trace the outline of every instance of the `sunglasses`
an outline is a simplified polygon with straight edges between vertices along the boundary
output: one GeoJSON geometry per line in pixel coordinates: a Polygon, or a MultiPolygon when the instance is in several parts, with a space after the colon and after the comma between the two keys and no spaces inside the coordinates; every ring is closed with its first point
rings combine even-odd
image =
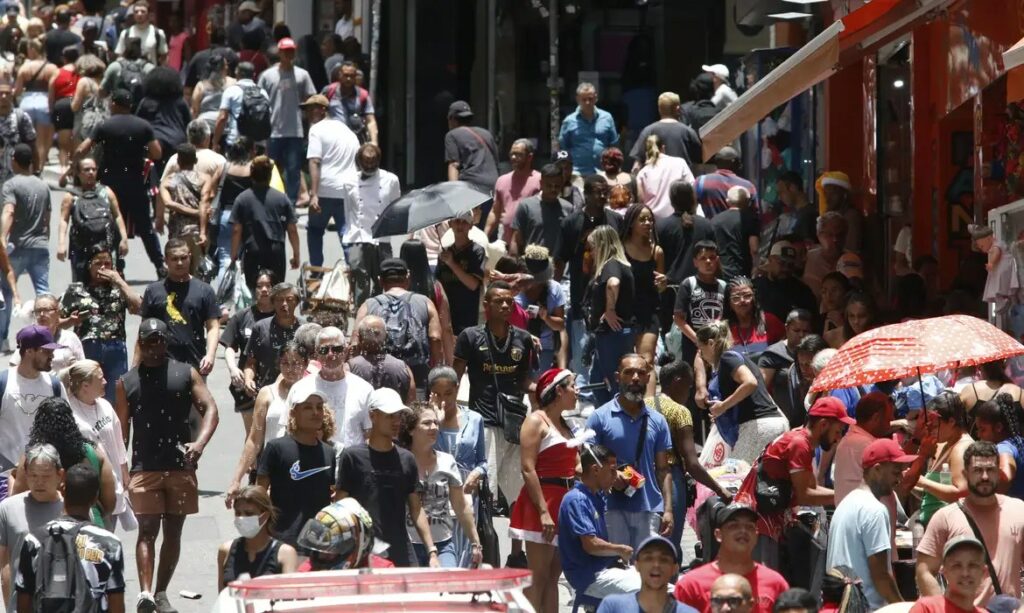
{"type": "Polygon", "coordinates": [[[719,608],[727,605],[731,608],[735,608],[746,602],[746,598],[739,596],[711,596],[710,603],[713,608],[719,608]]]}
{"type": "Polygon", "coordinates": [[[342,345],[331,345],[327,346],[322,346],[318,348],[318,354],[322,356],[326,356],[331,353],[337,354],[341,354],[345,352],[346,347],[342,345]]]}

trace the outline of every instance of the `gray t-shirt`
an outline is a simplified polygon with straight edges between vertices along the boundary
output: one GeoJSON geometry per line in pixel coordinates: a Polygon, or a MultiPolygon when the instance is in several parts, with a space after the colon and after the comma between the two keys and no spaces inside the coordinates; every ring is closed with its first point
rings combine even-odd
{"type": "Polygon", "coordinates": [[[297,66],[288,71],[282,70],[279,64],[266,70],[260,75],[258,84],[269,96],[271,103],[271,123],[272,127],[271,138],[294,137],[302,138],[304,136],[302,126],[302,111],[298,105],[317,92],[307,71],[297,66]]]}
{"type": "Polygon", "coordinates": [[[51,203],[49,188],[44,181],[34,175],[15,175],[4,183],[2,189],[3,205],[14,204],[14,215],[10,235],[10,242],[16,248],[47,248],[49,240],[51,203]]]}
{"type": "MultiPolygon", "coordinates": [[[[30,492],[25,492],[6,499],[0,502],[0,546],[5,546],[12,564],[16,569],[22,543],[29,532],[46,524],[50,521],[61,516],[63,512],[63,504],[61,500],[50,502],[39,502],[30,496],[30,492]]],[[[3,594],[8,604],[7,610],[12,612],[16,610],[15,604],[17,599],[10,594],[3,594]]]]}
{"type": "Polygon", "coordinates": [[[515,213],[511,227],[519,232],[522,238],[522,246],[533,244],[541,245],[547,248],[551,254],[561,254],[561,228],[562,220],[569,216],[573,211],[573,204],[559,197],[556,202],[543,203],[538,195],[520,201],[515,213]]]}

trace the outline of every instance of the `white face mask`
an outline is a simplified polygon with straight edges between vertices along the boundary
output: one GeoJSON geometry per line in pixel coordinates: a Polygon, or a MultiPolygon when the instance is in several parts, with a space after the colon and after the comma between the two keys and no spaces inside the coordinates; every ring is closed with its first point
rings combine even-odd
{"type": "Polygon", "coordinates": [[[239,534],[244,538],[253,538],[259,533],[266,522],[260,522],[260,516],[240,516],[234,518],[234,525],[239,534]]]}

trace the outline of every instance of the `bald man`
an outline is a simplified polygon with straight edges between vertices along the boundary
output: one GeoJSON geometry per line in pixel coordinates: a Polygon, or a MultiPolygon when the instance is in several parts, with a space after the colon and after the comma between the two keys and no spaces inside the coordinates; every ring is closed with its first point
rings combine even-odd
{"type": "Polygon", "coordinates": [[[376,389],[383,387],[393,389],[408,402],[413,402],[416,398],[416,388],[413,374],[409,366],[403,361],[385,352],[386,348],[387,332],[385,322],[380,316],[369,315],[362,319],[357,327],[358,339],[358,354],[348,360],[349,371],[366,380],[376,389]]]}
{"type": "Polygon", "coordinates": [[[738,276],[751,276],[751,271],[758,258],[760,229],[757,215],[751,208],[751,192],[743,186],[732,186],[727,190],[726,197],[727,209],[715,215],[711,222],[719,252],[722,278],[727,282],[738,276]]]}
{"type": "Polygon", "coordinates": [[[751,585],[743,576],[736,574],[726,574],[713,581],[710,592],[710,609],[716,613],[751,613],[754,607],[754,600],[751,585]]]}

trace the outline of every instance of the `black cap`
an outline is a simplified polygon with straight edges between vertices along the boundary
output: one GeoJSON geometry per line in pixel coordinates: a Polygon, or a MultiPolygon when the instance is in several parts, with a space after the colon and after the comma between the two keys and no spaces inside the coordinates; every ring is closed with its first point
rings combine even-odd
{"type": "Polygon", "coordinates": [[[408,276],[409,272],[407,264],[401,258],[389,258],[380,263],[380,274],[381,278],[393,277],[398,278],[408,276]]]}
{"type": "Polygon", "coordinates": [[[719,508],[715,514],[716,524],[720,527],[729,521],[735,518],[739,513],[745,513],[755,519],[757,518],[757,514],[753,507],[745,504],[733,502],[728,505],[719,508]]]}
{"type": "Polygon", "coordinates": [[[120,88],[114,90],[111,95],[111,103],[128,109],[132,106],[133,97],[130,91],[126,89],[120,88]]]}
{"type": "Polygon", "coordinates": [[[22,168],[27,169],[31,167],[34,156],[33,148],[29,145],[24,143],[19,143],[14,148],[12,159],[22,168]]]}
{"type": "Polygon", "coordinates": [[[552,163],[571,163],[571,153],[567,150],[559,150],[553,154],[552,159],[552,163]]]}
{"type": "Polygon", "coordinates": [[[458,100],[449,105],[448,116],[450,118],[456,117],[461,118],[469,118],[474,116],[470,106],[466,101],[458,100]]]}
{"type": "Polygon", "coordinates": [[[149,318],[142,321],[139,330],[139,336],[140,340],[146,340],[155,335],[158,335],[164,338],[166,338],[168,334],[168,329],[166,325],[162,320],[155,318],[149,318]]]}

